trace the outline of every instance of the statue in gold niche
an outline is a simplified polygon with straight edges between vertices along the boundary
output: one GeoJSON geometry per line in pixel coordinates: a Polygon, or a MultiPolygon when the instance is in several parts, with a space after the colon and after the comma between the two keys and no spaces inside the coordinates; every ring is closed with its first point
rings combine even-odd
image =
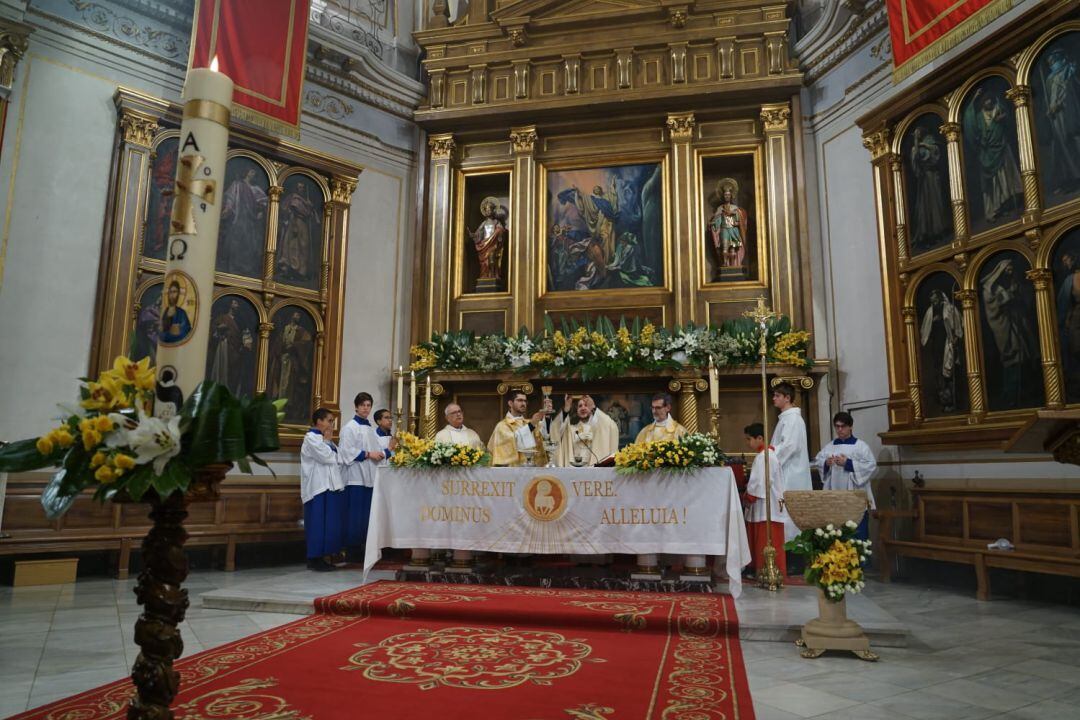
{"type": "Polygon", "coordinates": [[[508,237],[508,231],[506,223],[507,209],[499,203],[497,198],[489,196],[481,200],[480,211],[483,219],[475,230],[466,230],[473,242],[479,265],[479,272],[475,292],[489,292],[502,290],[502,272],[503,260],[508,237]]]}
{"type": "Polygon", "coordinates": [[[718,202],[708,222],[708,226],[716,259],[718,279],[737,279],[725,277],[733,270],[740,275],[745,262],[748,220],[747,212],[737,204],[738,182],[731,178],[724,178],[716,185],[716,198],[718,202]]]}

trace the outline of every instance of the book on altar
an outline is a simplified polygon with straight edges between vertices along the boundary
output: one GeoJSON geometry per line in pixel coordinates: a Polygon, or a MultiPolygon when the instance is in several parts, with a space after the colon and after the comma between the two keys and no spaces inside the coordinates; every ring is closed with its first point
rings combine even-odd
{"type": "Polygon", "coordinates": [[[610,454],[596,463],[594,467],[613,467],[615,464],[615,454],[610,454]]]}

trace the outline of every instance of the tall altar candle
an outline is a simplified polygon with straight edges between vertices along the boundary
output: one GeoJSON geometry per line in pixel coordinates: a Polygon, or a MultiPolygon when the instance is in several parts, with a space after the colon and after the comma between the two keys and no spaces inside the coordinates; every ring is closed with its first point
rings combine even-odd
{"type": "Polygon", "coordinates": [[[719,406],[718,373],[710,358],[709,371],[709,385],[711,406],[715,408],[719,406]]]}
{"type": "Polygon", "coordinates": [[[396,406],[397,412],[400,416],[403,408],[404,380],[403,367],[399,364],[397,380],[397,402],[396,406]]]}
{"type": "Polygon", "coordinates": [[[425,393],[425,397],[423,410],[425,418],[431,411],[432,389],[430,373],[426,378],[425,393]]]}
{"type": "Polygon", "coordinates": [[[410,417],[415,416],[416,412],[416,380],[415,371],[411,371],[410,376],[410,417]]]}
{"type": "Polygon", "coordinates": [[[183,110],[180,130],[179,153],[168,242],[156,356],[157,376],[155,416],[166,417],[172,416],[205,376],[218,235],[225,176],[233,82],[229,77],[216,71],[216,57],[210,68],[193,68],[188,71],[182,95],[183,110]]]}

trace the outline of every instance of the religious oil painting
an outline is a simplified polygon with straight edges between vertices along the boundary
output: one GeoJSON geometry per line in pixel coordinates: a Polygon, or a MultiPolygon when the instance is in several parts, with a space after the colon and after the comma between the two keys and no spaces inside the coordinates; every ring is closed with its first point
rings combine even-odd
{"type": "Polygon", "coordinates": [[[663,285],[663,169],[660,163],[552,171],[547,174],[547,287],[549,291],[587,291],[592,290],[657,287],[663,285]]]}
{"type": "Polygon", "coordinates": [[[191,338],[199,313],[197,287],[194,280],[187,274],[178,270],[173,270],[164,277],[164,299],[160,313],[158,344],[172,346],[183,345],[191,338]]]}
{"type": "Polygon", "coordinates": [[[322,258],[323,217],[324,197],[320,186],[309,176],[301,174],[289,175],[284,182],[279,211],[275,277],[276,282],[314,290],[319,290],[322,258]]]}
{"type": "Polygon", "coordinates": [[[259,317],[257,310],[250,300],[242,296],[229,294],[220,297],[212,304],[210,335],[207,357],[206,372],[209,379],[226,386],[237,397],[253,395],[255,388],[259,317]]]}
{"type": "Polygon", "coordinates": [[[164,260],[170,229],[170,219],[178,156],[178,138],[170,137],[161,141],[155,149],[150,171],[149,187],[142,254],[149,258],[164,260]]]}
{"type": "Polygon", "coordinates": [[[933,113],[925,113],[914,120],[905,132],[901,144],[907,211],[907,231],[912,253],[916,254],[935,249],[951,242],[954,237],[953,217],[949,192],[949,181],[946,142],[940,130],[943,121],[941,117],[933,113]]]}
{"type": "Polygon", "coordinates": [[[271,399],[286,399],[284,423],[302,425],[309,422],[313,397],[315,359],[315,325],[312,317],[307,310],[299,306],[287,305],[277,310],[270,320],[274,326],[270,339],[267,387],[267,394],[271,399]]]}
{"type": "Polygon", "coordinates": [[[1061,238],[1055,247],[1051,259],[1055,297],[1057,329],[1065,383],[1066,403],[1080,403],[1080,228],[1074,228],[1061,238]]]}
{"type": "Polygon", "coordinates": [[[966,194],[969,210],[968,214],[972,235],[1019,218],[1023,209],[1023,187],[1020,173],[1015,108],[1005,95],[1011,86],[1002,76],[992,75],[977,83],[968,93],[961,105],[964,170],[966,194]]]}
{"type": "Polygon", "coordinates": [[[706,250],[706,271],[710,282],[734,282],[757,278],[758,254],[755,200],[755,168],[753,155],[743,154],[730,156],[703,158],[701,166],[705,236],[703,240],[706,250]]]}
{"type": "Polygon", "coordinates": [[[1041,370],[1034,285],[1024,274],[1031,268],[1028,260],[1018,251],[1008,250],[991,255],[982,265],[978,277],[978,286],[983,362],[986,380],[986,391],[989,410],[996,411],[1042,406],[1044,402],[1044,389],[1041,370]]]}
{"type": "Polygon", "coordinates": [[[480,293],[501,292],[507,289],[507,262],[511,237],[509,222],[509,208],[510,174],[505,172],[464,176],[462,206],[464,242],[463,293],[480,293]]]}
{"type": "Polygon", "coordinates": [[[160,323],[161,301],[163,284],[159,282],[146,287],[138,301],[138,307],[134,333],[132,341],[131,357],[136,361],[149,357],[151,366],[156,364],[156,354],[160,323]]]}
{"type": "Polygon", "coordinates": [[[923,415],[928,418],[966,412],[968,408],[967,371],[964,362],[964,332],[961,307],[953,295],[961,288],[956,278],[946,272],[936,272],[927,276],[919,285],[915,299],[918,327],[919,359],[919,376],[922,393],[923,415]]]}
{"type": "Polygon", "coordinates": [[[1045,206],[1050,207],[1080,195],[1080,74],[1080,32],[1070,32],[1060,36],[1046,46],[1035,59],[1030,78],[1039,170],[1045,206]]]}
{"type": "Polygon", "coordinates": [[[268,217],[269,179],[265,170],[256,162],[249,157],[237,156],[227,162],[216,263],[216,271],[254,278],[262,278],[268,217]]]}

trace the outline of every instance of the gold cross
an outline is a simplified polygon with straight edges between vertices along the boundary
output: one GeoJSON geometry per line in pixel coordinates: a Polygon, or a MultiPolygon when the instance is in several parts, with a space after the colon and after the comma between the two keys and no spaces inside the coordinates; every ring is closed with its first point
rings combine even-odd
{"type": "Polygon", "coordinates": [[[205,204],[215,205],[216,193],[216,181],[212,179],[194,179],[196,172],[206,159],[199,155],[187,155],[179,157],[180,166],[173,193],[174,199],[170,220],[170,235],[197,235],[194,210],[193,197],[205,204]]]}
{"type": "Polygon", "coordinates": [[[769,309],[764,295],[757,297],[757,303],[755,308],[746,311],[741,314],[746,317],[754,320],[756,324],[762,325],[768,320],[777,317],[778,314],[769,309]]]}

